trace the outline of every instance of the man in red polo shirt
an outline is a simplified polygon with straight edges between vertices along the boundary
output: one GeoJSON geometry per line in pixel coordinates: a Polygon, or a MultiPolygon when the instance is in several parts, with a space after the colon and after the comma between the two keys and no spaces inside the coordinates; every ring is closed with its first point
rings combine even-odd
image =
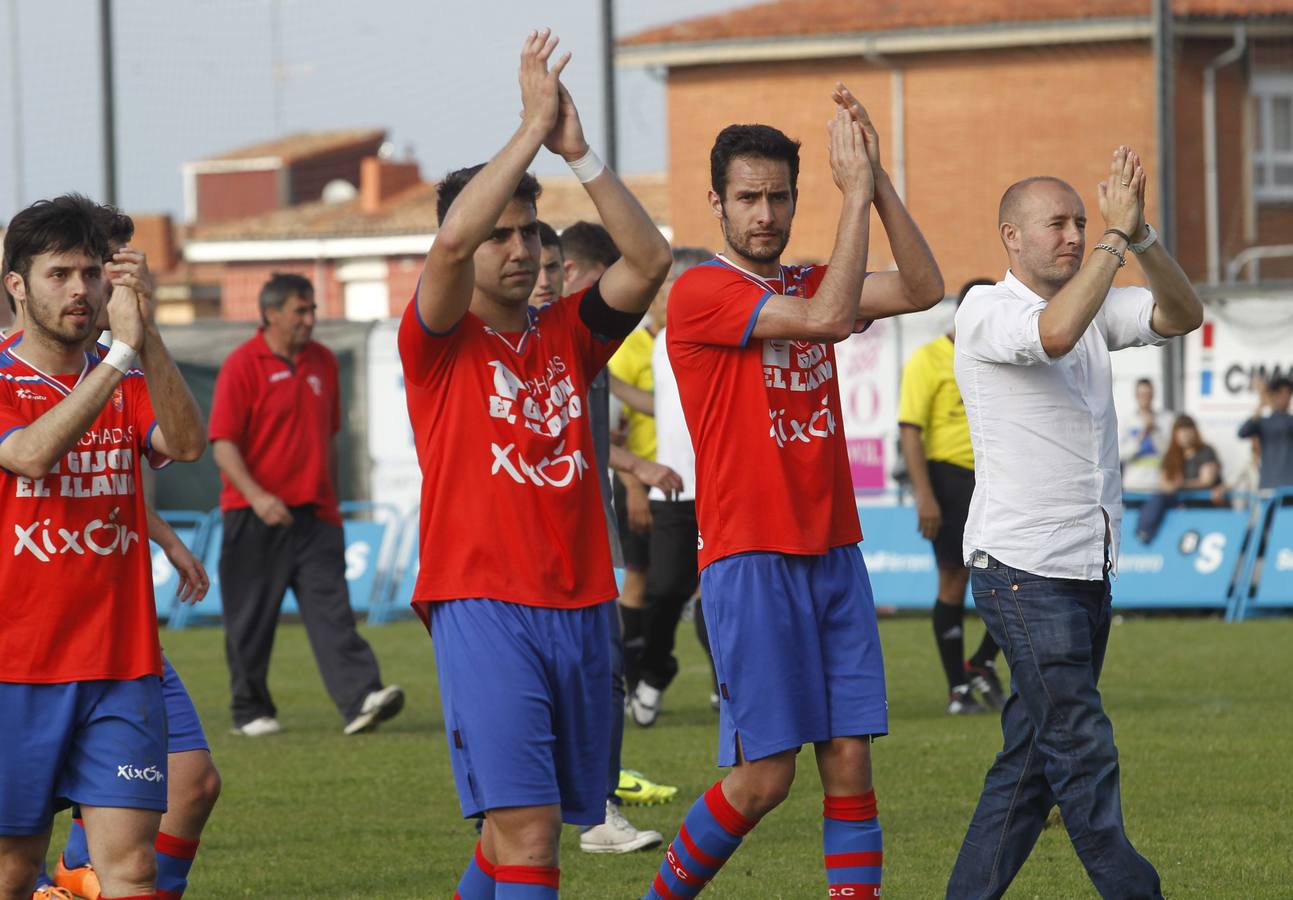
{"type": "Polygon", "coordinates": [[[316,309],[311,282],[302,276],[278,273],[262,288],[259,300],[264,326],[228,357],[217,379],[209,427],[215,461],[222,472],[223,537],[219,564],[235,732],[257,737],[281,730],[267,684],[268,667],[281,604],[289,585],[294,591],[325,686],[344,719],[346,735],[369,731],[401,710],[404,697],[399,686],[382,686],[377,661],[368,643],[358,634],[345,581],[344,539],[333,480],[333,441],[341,422],[337,363],[331,351],[311,338],[316,309]]]}

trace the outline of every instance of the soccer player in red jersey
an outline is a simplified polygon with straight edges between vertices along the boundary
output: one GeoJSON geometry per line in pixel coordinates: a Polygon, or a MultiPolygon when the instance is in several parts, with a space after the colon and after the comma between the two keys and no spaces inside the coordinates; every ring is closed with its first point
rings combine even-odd
{"type": "MultiPolygon", "coordinates": [[[[162,688],[167,717],[167,811],[162,818],[156,843],[158,862],[157,888],[160,900],[175,900],[183,895],[205,824],[218,798],[222,786],[197,711],[178,673],[163,654],[162,688]]],[[[112,207],[101,205],[96,208],[108,239],[109,259],[104,268],[108,276],[134,289],[144,310],[153,308],[153,280],[143,253],[127,245],[134,232],[133,220],[112,207]]],[[[82,819],[74,807],[74,821],[52,878],[42,868],[35,897],[56,897],[55,889],[70,889],[73,894],[92,900],[99,900],[101,890],[98,875],[92,867],[82,819]]],[[[168,524],[150,507],[146,507],[149,539],[157,543],[175,569],[179,579],[178,600],[197,604],[211,586],[204,567],[168,524]]],[[[97,325],[86,342],[86,349],[100,356],[109,349],[97,344],[100,333],[108,328],[106,301],[113,282],[103,278],[99,284],[106,294],[97,325]]],[[[22,313],[6,290],[6,299],[15,317],[0,346],[2,352],[21,342],[23,335],[22,313]]]]}
{"type": "Polygon", "coordinates": [[[6,625],[0,636],[0,730],[25,735],[24,754],[0,756],[0,898],[29,896],[48,843],[53,812],[74,802],[81,806],[105,899],[153,895],[156,862],[153,847],[166,797],[166,723],[160,678],[162,673],[139,460],[197,459],[206,444],[198,408],[134,290],[118,282],[110,298],[102,286],[108,243],[93,204],[77,195],[36,203],[13,218],[5,235],[5,286],[23,312],[24,338],[0,359],[0,522],[15,537],[11,553],[0,554],[0,600],[6,625]],[[114,344],[102,359],[84,350],[105,300],[114,344]]]}
{"type": "Polygon", "coordinates": [[[828,148],[832,176],[842,195],[842,210],[829,267],[781,265],[797,202],[798,144],[768,125],[733,125],[721,131],[711,152],[711,208],[722,225],[724,252],[680,276],[668,300],[666,342],[696,456],[696,486],[702,602],[721,696],[719,764],[734,768],[691,807],[647,896],[653,900],[695,897],[759,820],[787,796],[801,745],[813,743],[824,789],[824,849],[830,896],[879,897],[883,848],[871,777],[870,738],[888,732],[883,667],[868,575],[857,545],[861,537],[846,452],[833,346],[877,318],[922,310],[940,301],[944,289],[938,266],[880,163],[879,139],[865,111],[842,84],[836,85],[828,148]],[[874,206],[886,231],[898,272],[866,273],[870,218],[874,206]]]}
{"type": "Polygon", "coordinates": [[[429,252],[416,296],[404,314],[398,339],[422,479],[420,532],[422,566],[412,600],[433,638],[454,776],[464,816],[485,815],[481,844],[456,890],[462,900],[557,897],[560,823],[598,825],[604,822],[611,711],[608,699],[614,581],[585,402],[590,381],[639,321],[670,265],[669,245],[625,186],[588,148],[573,100],[558,78],[570,55],[551,61],[558,40],[546,30],[527,36],[521,58],[522,124],[488,164],[450,173],[439,186],[440,229],[429,252]],[[536,309],[528,305],[541,257],[535,203],[540,186],[525,169],[544,146],[568,160],[623,254],[592,286],[536,309]]]}

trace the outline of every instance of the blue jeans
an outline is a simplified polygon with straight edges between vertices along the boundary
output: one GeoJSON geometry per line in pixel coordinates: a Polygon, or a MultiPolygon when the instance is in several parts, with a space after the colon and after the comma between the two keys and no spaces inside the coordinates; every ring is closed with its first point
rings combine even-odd
{"type": "Polygon", "coordinates": [[[1046,578],[1008,567],[988,556],[986,568],[971,568],[974,603],[987,629],[1001,647],[1011,668],[1011,694],[1002,713],[1003,747],[986,776],[983,790],[948,884],[947,900],[1001,898],[1033,848],[1052,806],[1058,803],[1070,840],[1093,883],[1103,898],[1161,898],[1160,882],[1154,867],[1135,850],[1125,833],[1120,800],[1118,757],[1111,723],[1104,711],[1097,685],[1107,644],[1111,615],[1109,582],[1046,578]]]}

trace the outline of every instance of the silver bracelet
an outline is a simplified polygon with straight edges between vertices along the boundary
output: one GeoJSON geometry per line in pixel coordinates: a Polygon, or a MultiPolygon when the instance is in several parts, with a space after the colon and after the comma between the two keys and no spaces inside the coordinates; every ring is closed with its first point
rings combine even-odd
{"type": "Polygon", "coordinates": [[[112,367],[124,375],[131,369],[137,359],[137,351],[129,345],[123,341],[114,339],[107,354],[102,358],[102,362],[112,367]]]}
{"type": "Polygon", "coordinates": [[[597,156],[590,146],[588,150],[579,160],[567,161],[569,166],[580,182],[585,184],[595,179],[605,171],[606,167],[603,161],[597,156]]]}
{"type": "Polygon", "coordinates": [[[1124,254],[1118,251],[1118,249],[1111,245],[1106,243],[1098,243],[1094,248],[1098,250],[1103,250],[1108,252],[1116,257],[1118,261],[1118,267],[1120,268],[1126,265],[1126,259],[1124,254]]]}

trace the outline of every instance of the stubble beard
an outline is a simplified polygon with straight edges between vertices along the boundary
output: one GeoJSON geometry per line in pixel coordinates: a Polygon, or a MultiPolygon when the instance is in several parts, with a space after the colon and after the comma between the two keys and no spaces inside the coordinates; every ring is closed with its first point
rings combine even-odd
{"type": "Polygon", "coordinates": [[[759,262],[773,262],[779,258],[787,245],[790,237],[790,225],[780,234],[780,239],[776,244],[761,248],[754,248],[744,235],[735,233],[731,227],[730,220],[724,215],[720,220],[725,240],[738,254],[747,259],[759,262]]]}

